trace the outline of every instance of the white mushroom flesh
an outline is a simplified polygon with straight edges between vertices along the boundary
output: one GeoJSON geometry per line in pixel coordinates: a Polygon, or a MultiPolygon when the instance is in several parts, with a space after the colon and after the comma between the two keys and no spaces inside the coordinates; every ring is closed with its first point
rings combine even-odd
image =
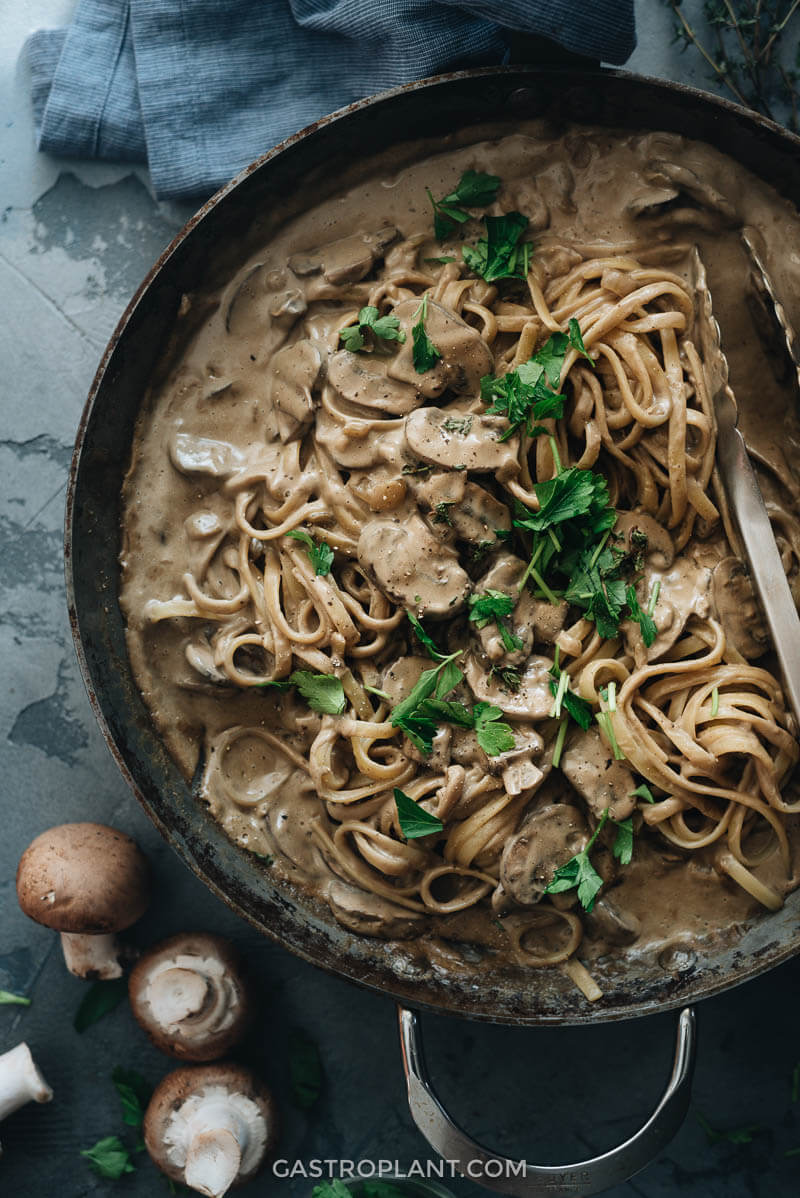
{"type": "Polygon", "coordinates": [[[174,959],[162,962],[155,966],[150,974],[143,1000],[149,1005],[153,1018],[169,1033],[179,1033],[186,1038],[204,1038],[212,1033],[224,1030],[234,1022],[239,1004],[238,991],[222,962],[215,958],[179,953],[174,959]]]}
{"type": "Polygon", "coordinates": [[[0,1057],[0,1121],[30,1101],[45,1103],[51,1101],[54,1093],[37,1068],[27,1044],[23,1042],[0,1057]]]}
{"type": "Polygon", "coordinates": [[[210,1198],[219,1198],[226,1193],[239,1174],[247,1175],[256,1169],[266,1149],[268,1134],[267,1124],[257,1103],[242,1093],[231,1092],[223,1085],[208,1085],[190,1097],[172,1113],[164,1133],[164,1144],[168,1163],[184,1171],[185,1184],[210,1198]]]}
{"type": "Polygon", "coordinates": [[[69,971],[77,977],[104,980],[111,980],[122,976],[123,971],[119,956],[119,944],[114,934],[103,934],[95,935],[75,933],[61,933],[61,942],[65,963],[69,971]]]}

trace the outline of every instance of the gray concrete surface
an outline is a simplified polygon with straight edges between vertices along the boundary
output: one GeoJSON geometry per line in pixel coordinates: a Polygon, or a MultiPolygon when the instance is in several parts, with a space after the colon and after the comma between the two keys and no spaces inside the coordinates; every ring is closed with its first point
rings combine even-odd
{"type": "MultiPolygon", "coordinates": [[[[106,339],[140,278],[189,213],[153,201],[143,169],[45,159],[34,152],[22,42],[35,27],[64,23],[72,0],[2,1],[0,5],[0,197],[0,349],[3,407],[0,471],[3,599],[0,608],[0,762],[2,826],[0,840],[0,987],[32,996],[31,1008],[0,1007],[0,1052],[26,1038],[56,1092],[52,1105],[25,1108],[3,1124],[0,1182],[2,1198],[77,1198],[120,1193],[136,1198],[169,1192],[146,1158],[138,1156],[136,1172],[114,1183],[93,1175],[79,1151],[110,1133],[127,1137],[109,1075],[116,1064],[138,1069],[155,1083],[171,1064],[145,1042],[124,1005],[79,1036],[71,1024],[85,986],[65,973],[54,935],[24,919],[16,905],[13,879],[18,856],[35,833],[58,821],[91,818],[115,824],[138,838],[154,866],[156,900],[134,935],[143,945],[183,927],[207,928],[230,936],[246,954],[264,1002],[247,1054],[277,1093],[285,1121],[278,1154],[282,1158],[398,1159],[404,1165],[429,1156],[405,1108],[393,1009],[390,1002],[315,971],[259,937],[226,910],[164,845],[124,786],[95,726],[77,671],[65,610],[61,550],[64,490],[73,437],[88,387],[106,339]],[[319,1045],[327,1082],[313,1111],[299,1112],[289,1102],[286,1038],[290,1026],[302,1027],[319,1045]]],[[[674,1019],[667,1015],[636,1023],[571,1030],[519,1031],[441,1019],[425,1020],[431,1070],[454,1113],[475,1135],[503,1151],[543,1161],[576,1159],[609,1147],[630,1133],[656,1100],[670,1067],[674,1019]]],[[[800,961],[702,1006],[694,1110],[664,1157],[613,1196],[735,1198],[800,1194],[799,1161],[783,1154],[800,1144],[797,1108],[791,1101],[791,1072],[800,1055],[797,1013],[800,961]],[[718,1127],[759,1124],[751,1144],[709,1143],[696,1118],[699,1111],[718,1127]]],[[[671,15],[658,0],[638,0],[640,46],[630,66],[639,71],[704,83],[703,73],[671,45],[671,15]]],[[[247,1195],[309,1195],[313,1183],[300,1177],[284,1182],[266,1173],[239,1192],[247,1195]]],[[[460,1196],[483,1192],[459,1179],[450,1186],[460,1196]]]]}

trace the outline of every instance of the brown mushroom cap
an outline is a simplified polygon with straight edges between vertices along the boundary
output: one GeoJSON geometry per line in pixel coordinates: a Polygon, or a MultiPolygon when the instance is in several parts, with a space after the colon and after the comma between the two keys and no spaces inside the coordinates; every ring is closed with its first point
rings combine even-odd
{"type": "Polygon", "coordinates": [[[254,1005],[250,984],[243,975],[240,957],[235,948],[224,938],[207,933],[179,933],[161,942],[139,959],[129,977],[129,1000],[136,1020],[160,1050],[179,1059],[191,1061],[209,1061],[223,1056],[242,1039],[251,1021],[254,1005]],[[163,979],[167,968],[171,970],[173,987],[195,987],[188,958],[218,962],[228,991],[224,1003],[218,1003],[220,996],[213,976],[208,976],[206,986],[199,974],[196,994],[187,996],[188,1005],[200,1003],[194,1012],[167,1027],[156,1016],[151,1005],[149,991],[152,979],[159,974],[163,979]],[[209,1022],[207,1015],[216,1004],[222,1010],[209,1022]],[[227,1007],[233,1018],[222,1017],[227,1007]],[[187,962],[182,969],[180,961],[187,962]]]}
{"type": "Polygon", "coordinates": [[[56,826],[36,837],[23,854],[18,865],[16,883],[19,904],[24,913],[37,922],[60,932],[99,935],[120,931],[135,923],[145,911],[149,897],[149,869],[146,859],[134,840],[121,831],[97,823],[83,822],[56,826]]]}
{"type": "Polygon", "coordinates": [[[153,1162],[173,1181],[183,1182],[184,1168],[168,1161],[164,1138],[171,1118],[186,1101],[206,1088],[220,1086],[252,1100],[259,1108],[267,1127],[267,1139],[263,1153],[249,1170],[240,1174],[233,1184],[239,1186],[254,1176],[275,1145],[279,1124],[278,1110],[272,1095],[265,1085],[247,1067],[228,1061],[210,1064],[179,1067],[164,1077],[155,1089],[144,1116],[143,1133],[146,1148],[153,1162]]]}

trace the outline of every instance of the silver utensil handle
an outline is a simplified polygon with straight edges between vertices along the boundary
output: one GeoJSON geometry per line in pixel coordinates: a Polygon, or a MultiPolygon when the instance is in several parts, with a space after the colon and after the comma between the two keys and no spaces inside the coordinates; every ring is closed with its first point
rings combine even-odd
{"type": "Polygon", "coordinates": [[[800,637],[797,611],[757,479],[742,436],[738,429],[720,424],[717,452],[731,508],[752,567],[751,575],[759,595],[782,671],[783,682],[789,702],[800,725],[800,637]]]}
{"type": "Polygon", "coordinates": [[[398,1012],[403,1064],[407,1082],[409,1107],[416,1126],[431,1146],[459,1173],[489,1190],[519,1198],[559,1194],[581,1198],[599,1193],[633,1176],[655,1159],[676,1134],[684,1119],[690,1101],[695,1052],[695,1017],[692,1008],[685,1008],[679,1015],[673,1071],[660,1102],[646,1123],[624,1143],[597,1157],[561,1166],[535,1165],[501,1156],[478,1144],[455,1124],[436,1096],[426,1070],[418,1014],[399,1005],[398,1012]]]}

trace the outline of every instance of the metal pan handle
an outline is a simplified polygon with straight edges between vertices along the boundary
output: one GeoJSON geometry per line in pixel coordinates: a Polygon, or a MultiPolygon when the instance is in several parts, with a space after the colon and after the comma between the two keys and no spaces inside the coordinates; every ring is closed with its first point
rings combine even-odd
{"type": "Polygon", "coordinates": [[[455,1124],[436,1096],[426,1070],[418,1014],[399,1005],[398,1012],[403,1064],[407,1082],[409,1107],[416,1126],[434,1150],[462,1175],[490,1190],[519,1198],[558,1194],[582,1198],[599,1193],[633,1176],[658,1156],[680,1128],[689,1106],[695,1054],[695,1017],[692,1008],[682,1009],[678,1022],[674,1063],[669,1082],[657,1107],[645,1124],[624,1143],[597,1157],[562,1166],[535,1165],[501,1156],[479,1145],[455,1124]]]}

